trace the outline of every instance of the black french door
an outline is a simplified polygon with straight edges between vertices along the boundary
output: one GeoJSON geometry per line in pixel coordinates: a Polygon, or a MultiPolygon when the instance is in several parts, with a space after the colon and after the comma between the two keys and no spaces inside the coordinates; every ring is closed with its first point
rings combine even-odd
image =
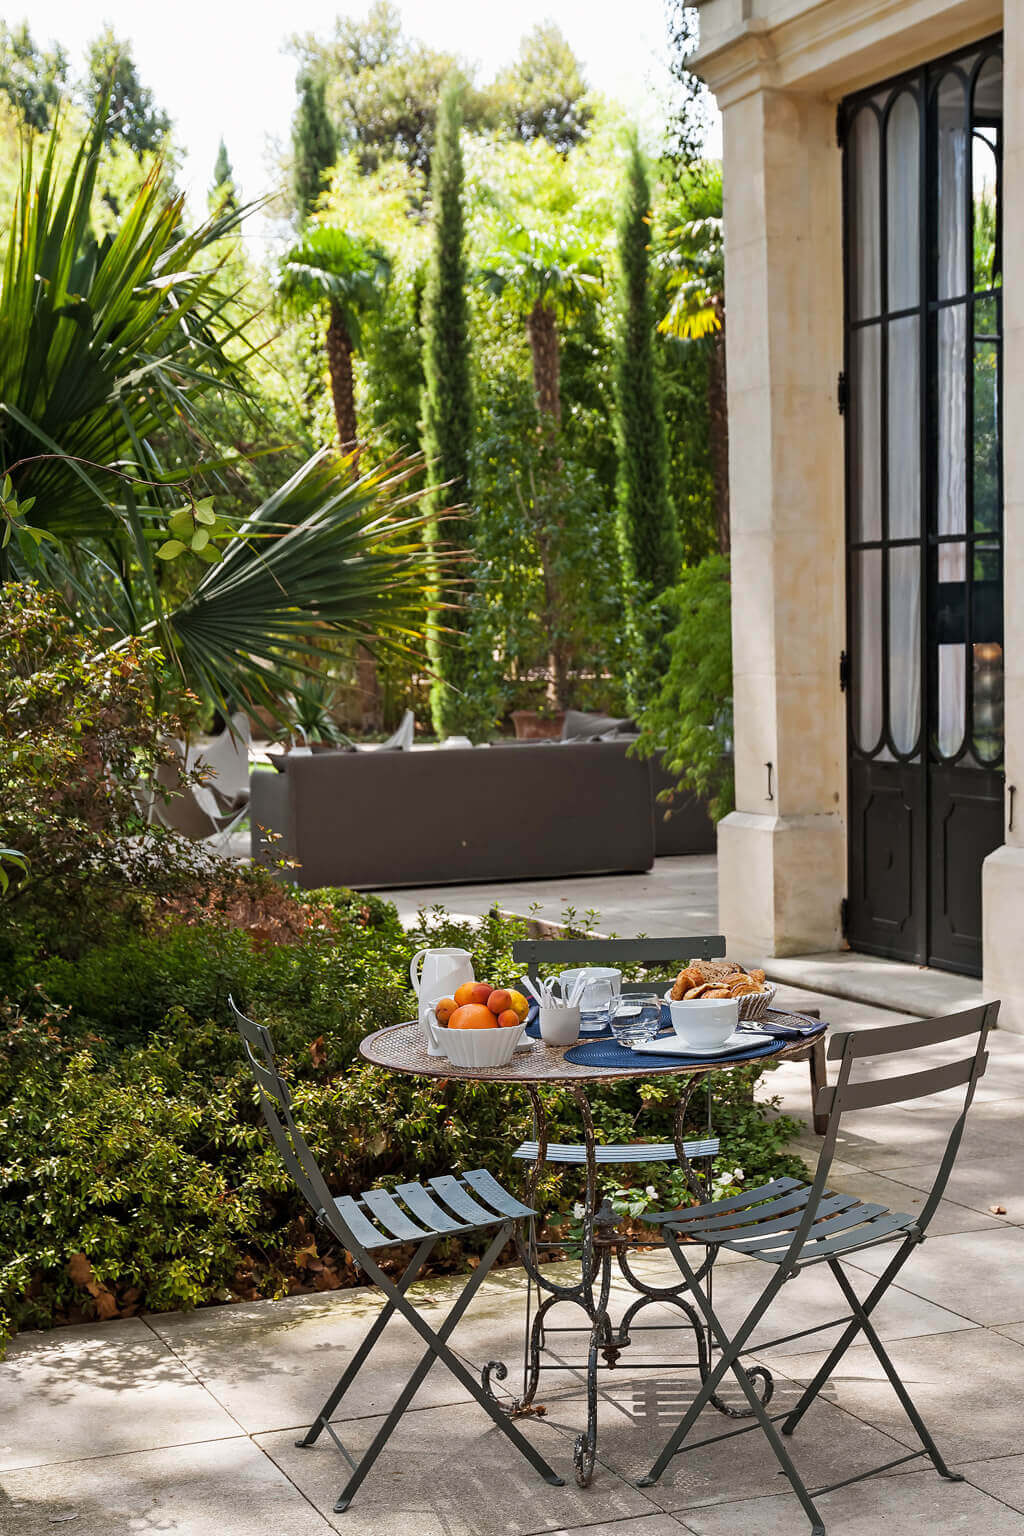
{"type": "Polygon", "coordinates": [[[840,109],[844,186],[848,751],[849,873],[846,932],[853,949],[981,974],[981,862],[1003,839],[1002,390],[1002,43],[997,37],[846,99],[840,109]]]}

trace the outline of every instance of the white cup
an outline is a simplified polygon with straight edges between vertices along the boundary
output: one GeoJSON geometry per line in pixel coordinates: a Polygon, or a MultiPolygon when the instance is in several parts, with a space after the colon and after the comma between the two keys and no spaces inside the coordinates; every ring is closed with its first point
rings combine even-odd
{"type": "Polygon", "coordinates": [[[723,1044],[736,1029],[739,1021],[739,1003],[737,998],[723,999],[700,998],[670,1002],[671,1022],[676,1033],[686,1044],[700,1051],[710,1051],[723,1044]]]}
{"type": "Polygon", "coordinates": [[[577,980],[581,976],[585,978],[584,989],[579,1000],[579,1005],[584,1018],[590,1013],[600,1013],[602,1023],[607,1023],[611,1007],[621,994],[621,971],[615,968],[594,966],[569,969],[558,975],[557,982],[563,999],[567,999],[571,994],[577,980]]]}
{"type": "Polygon", "coordinates": [[[581,1017],[579,1007],[557,1006],[541,1007],[539,1011],[539,1026],[541,1038],[546,1044],[554,1046],[569,1046],[579,1038],[581,1017]]]}

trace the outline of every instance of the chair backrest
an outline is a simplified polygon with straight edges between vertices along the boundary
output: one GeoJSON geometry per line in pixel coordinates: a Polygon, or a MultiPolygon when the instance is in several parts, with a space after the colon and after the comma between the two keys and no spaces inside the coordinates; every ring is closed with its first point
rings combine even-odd
{"type": "Polygon", "coordinates": [[[318,1220],[325,1223],[351,1252],[361,1255],[362,1251],[337,1208],[317,1161],[293,1118],[290,1095],[277,1069],[272,1039],[268,1029],[243,1015],[229,995],[228,1001],[259,1091],[262,1113],[277,1148],[296,1186],[312,1208],[318,1220]]]}
{"type": "Polygon", "coordinates": [[[232,716],[228,727],[210,742],[195,749],[191,756],[191,767],[210,771],[212,787],[229,802],[249,788],[249,747],[251,731],[248,715],[240,711],[232,716]]]}
{"type": "Polygon", "coordinates": [[[1000,1003],[994,1001],[948,1016],[832,1035],[828,1051],[829,1058],[841,1062],[835,1084],[820,1088],[815,1100],[814,1113],[828,1116],[828,1125],[803,1219],[795,1234],[785,1263],[795,1262],[807,1241],[820,1242],[813,1225],[819,1218],[818,1208],[824,1194],[843,1115],[911,1101],[954,1088],[964,1088],[963,1102],[955,1116],[932,1188],[913,1226],[923,1235],[942,1197],[961,1142],[966,1119],[978,1081],[988,1065],[987,1037],[996,1020],[1000,1003]],[[897,1072],[884,1077],[856,1080],[853,1072],[858,1061],[952,1044],[975,1037],[969,1047],[956,1045],[955,1059],[916,1070],[897,1072]]]}
{"type": "Polygon", "coordinates": [[[523,940],[513,943],[512,954],[517,964],[526,964],[531,980],[536,980],[540,963],[552,962],[561,965],[609,965],[640,964],[646,966],[667,964],[672,971],[660,979],[667,983],[672,981],[689,959],[711,960],[724,957],[727,948],[724,936],[697,936],[636,938],[580,938],[523,940]]]}

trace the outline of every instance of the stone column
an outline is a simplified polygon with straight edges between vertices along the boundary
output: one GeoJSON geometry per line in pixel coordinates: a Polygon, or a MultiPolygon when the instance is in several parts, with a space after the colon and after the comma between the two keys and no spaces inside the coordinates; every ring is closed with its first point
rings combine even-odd
{"type": "Polygon", "coordinates": [[[845,891],[845,708],[839,685],[839,661],[844,642],[844,557],[843,436],[835,391],[842,355],[841,166],[835,133],[835,103],[823,97],[774,89],[755,81],[718,94],[723,109],[726,252],[726,286],[737,809],[718,826],[720,924],[734,953],[769,956],[835,949],[840,945],[840,904],[845,891]]]}
{"type": "Polygon", "coordinates": [[[1024,406],[1024,17],[1017,6],[1005,7],[1004,146],[1003,206],[1004,226],[1004,632],[1006,771],[1007,796],[1005,841],[983,864],[983,982],[986,996],[1001,998],[1000,1025],[1024,1034],[1024,444],[1021,429],[1024,406]],[[1009,786],[1015,786],[1012,828],[1009,824],[1009,786]]]}

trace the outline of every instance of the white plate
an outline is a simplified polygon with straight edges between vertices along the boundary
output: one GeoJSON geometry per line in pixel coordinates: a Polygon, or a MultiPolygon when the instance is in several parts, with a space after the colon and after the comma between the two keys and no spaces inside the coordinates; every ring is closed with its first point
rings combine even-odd
{"type": "Polygon", "coordinates": [[[736,1050],[747,1049],[751,1046],[774,1038],[771,1034],[747,1029],[735,1030],[722,1044],[709,1048],[699,1048],[688,1044],[678,1035],[660,1037],[650,1041],[636,1043],[631,1048],[635,1051],[641,1053],[713,1057],[736,1050]]]}

